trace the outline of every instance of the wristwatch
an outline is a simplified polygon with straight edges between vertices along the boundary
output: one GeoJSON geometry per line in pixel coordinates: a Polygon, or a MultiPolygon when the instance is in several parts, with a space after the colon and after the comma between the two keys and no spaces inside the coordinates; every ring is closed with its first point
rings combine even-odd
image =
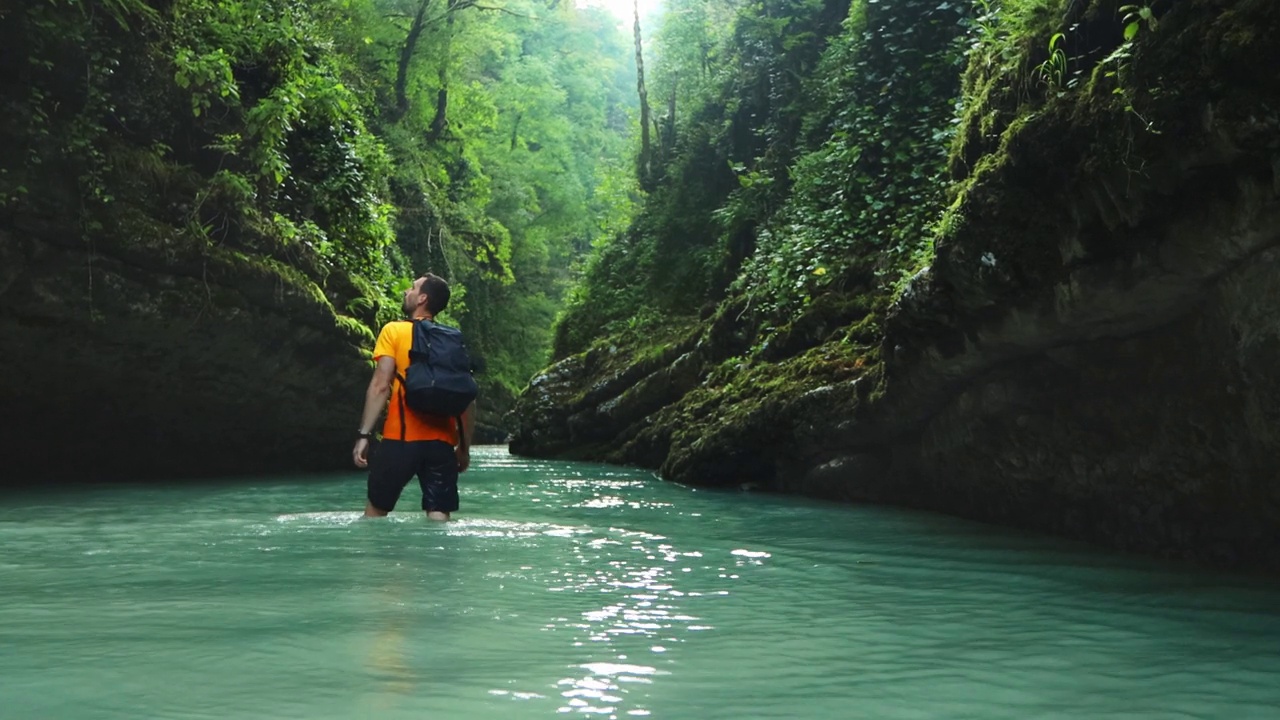
{"type": "Polygon", "coordinates": [[[373,431],[367,432],[357,430],[357,439],[365,439],[369,440],[373,439],[374,435],[373,431]]]}

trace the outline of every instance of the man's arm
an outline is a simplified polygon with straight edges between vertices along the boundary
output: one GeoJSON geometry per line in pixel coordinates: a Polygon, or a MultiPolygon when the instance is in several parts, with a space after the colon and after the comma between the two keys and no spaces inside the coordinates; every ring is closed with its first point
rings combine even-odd
{"type": "Polygon", "coordinates": [[[462,437],[456,451],[460,473],[468,470],[470,459],[470,449],[473,440],[475,424],[475,402],[473,401],[462,414],[462,437]]]}
{"type": "MultiPolygon", "coordinates": [[[[378,360],[367,391],[359,429],[360,433],[372,433],[375,425],[389,399],[392,381],[395,375],[396,365],[393,357],[382,356],[378,360]]],[[[363,437],[356,441],[353,451],[353,461],[357,467],[363,468],[368,466],[367,452],[369,441],[363,437]]]]}

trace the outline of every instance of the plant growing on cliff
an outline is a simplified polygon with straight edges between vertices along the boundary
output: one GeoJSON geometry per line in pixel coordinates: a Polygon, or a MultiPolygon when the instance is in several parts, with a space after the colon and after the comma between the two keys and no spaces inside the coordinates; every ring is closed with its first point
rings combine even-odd
{"type": "Polygon", "coordinates": [[[1125,41],[1135,40],[1144,23],[1150,31],[1155,31],[1158,26],[1158,19],[1155,15],[1153,9],[1150,5],[1141,5],[1132,4],[1119,7],[1119,12],[1123,14],[1124,29],[1123,34],[1125,41]]]}
{"type": "Polygon", "coordinates": [[[1061,90],[1065,85],[1068,61],[1064,48],[1065,40],[1065,33],[1055,33],[1051,38],[1048,44],[1048,57],[1035,70],[1036,77],[1050,89],[1061,90]]]}

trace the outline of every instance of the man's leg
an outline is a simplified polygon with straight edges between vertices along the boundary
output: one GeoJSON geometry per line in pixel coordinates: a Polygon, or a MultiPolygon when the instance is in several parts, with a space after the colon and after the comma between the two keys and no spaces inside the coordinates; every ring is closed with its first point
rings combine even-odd
{"type": "Polygon", "coordinates": [[[367,500],[364,517],[383,517],[393,510],[403,489],[415,472],[416,468],[414,455],[406,442],[383,439],[372,459],[367,486],[367,500]]]}
{"type": "Polygon", "coordinates": [[[458,462],[452,446],[446,442],[433,441],[422,443],[418,476],[423,494],[422,507],[430,520],[447,521],[459,506],[457,485],[458,473],[458,462]]]}

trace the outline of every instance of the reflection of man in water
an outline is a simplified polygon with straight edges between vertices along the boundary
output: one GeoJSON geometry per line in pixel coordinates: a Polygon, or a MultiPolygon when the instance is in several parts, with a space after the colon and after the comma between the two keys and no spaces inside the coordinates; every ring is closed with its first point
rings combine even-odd
{"type": "Polygon", "coordinates": [[[444,279],[429,273],[416,279],[404,294],[404,311],[411,320],[390,322],[383,327],[377,339],[373,355],[376,366],[367,392],[357,440],[353,449],[353,461],[358,468],[368,467],[369,444],[379,413],[387,410],[382,432],[383,437],[369,472],[366,516],[384,516],[393,510],[404,487],[413,476],[417,475],[423,492],[422,507],[431,519],[446,520],[459,508],[457,476],[469,466],[469,449],[474,428],[474,403],[463,413],[461,432],[454,418],[419,413],[403,404],[403,384],[397,383],[399,396],[392,398],[392,384],[397,376],[403,377],[408,367],[415,320],[431,320],[447,306],[451,290],[444,279]]]}
{"type": "MultiPolygon", "coordinates": [[[[368,640],[365,668],[367,675],[374,683],[369,692],[372,707],[361,708],[370,711],[383,711],[397,707],[402,701],[392,696],[411,696],[415,691],[420,671],[410,659],[408,629],[415,626],[414,612],[406,603],[406,584],[402,573],[393,572],[381,575],[383,582],[364,588],[364,593],[353,599],[376,619],[376,633],[362,635],[368,640]]],[[[374,547],[363,548],[374,552],[374,547]]]]}
{"type": "Polygon", "coordinates": [[[381,627],[370,648],[369,665],[372,674],[381,681],[381,690],[402,695],[409,695],[413,689],[416,673],[409,663],[405,645],[405,627],[398,615],[397,621],[381,627]]]}

